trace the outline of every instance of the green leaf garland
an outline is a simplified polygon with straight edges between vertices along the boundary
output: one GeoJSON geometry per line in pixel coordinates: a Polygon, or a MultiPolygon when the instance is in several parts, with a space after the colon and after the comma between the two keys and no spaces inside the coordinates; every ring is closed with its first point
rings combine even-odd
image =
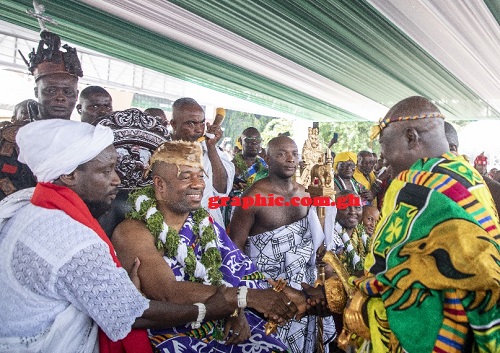
{"type": "MultiPolygon", "coordinates": [[[[207,247],[208,243],[217,244],[217,236],[207,210],[200,208],[192,214],[193,223],[191,228],[196,237],[193,246],[187,245],[187,256],[184,260],[185,266],[185,272],[188,276],[190,281],[203,283],[204,278],[198,278],[194,275],[198,260],[193,247],[199,242],[201,256],[199,261],[205,267],[208,279],[212,285],[220,285],[222,281],[222,274],[220,270],[222,263],[222,259],[218,248],[214,245],[207,247]],[[200,235],[200,225],[203,221],[206,224],[202,227],[200,235]]],[[[128,202],[132,204],[133,210],[126,215],[127,218],[139,220],[145,222],[148,229],[155,238],[155,245],[157,249],[162,250],[166,256],[177,260],[177,253],[181,238],[177,232],[165,224],[163,214],[158,210],[153,187],[148,186],[130,193],[128,202]],[[168,228],[164,244],[160,236],[165,226],[168,228]],[[147,218],[148,212],[152,214],[147,218]]]]}

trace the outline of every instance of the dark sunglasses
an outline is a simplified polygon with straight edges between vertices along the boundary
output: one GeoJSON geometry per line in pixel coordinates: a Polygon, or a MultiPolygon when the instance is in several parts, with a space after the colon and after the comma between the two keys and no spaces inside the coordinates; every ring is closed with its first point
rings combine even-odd
{"type": "Polygon", "coordinates": [[[260,143],[262,142],[262,138],[258,137],[245,137],[244,140],[246,143],[260,143]]]}

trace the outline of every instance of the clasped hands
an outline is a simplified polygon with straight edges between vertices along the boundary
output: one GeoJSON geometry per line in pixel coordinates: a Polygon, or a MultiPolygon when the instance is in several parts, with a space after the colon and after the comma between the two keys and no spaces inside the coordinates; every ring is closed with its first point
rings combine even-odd
{"type": "Polygon", "coordinates": [[[308,285],[306,283],[302,283],[303,290],[298,290],[290,286],[287,286],[285,281],[281,280],[276,281],[269,279],[267,280],[274,288],[262,292],[263,296],[260,308],[255,309],[259,311],[270,321],[266,325],[266,334],[274,332],[278,326],[283,324],[290,319],[294,318],[299,320],[306,315],[315,315],[326,316],[331,314],[327,307],[324,292],[321,287],[315,288],[308,285]],[[266,301],[271,299],[271,302],[266,301]]]}

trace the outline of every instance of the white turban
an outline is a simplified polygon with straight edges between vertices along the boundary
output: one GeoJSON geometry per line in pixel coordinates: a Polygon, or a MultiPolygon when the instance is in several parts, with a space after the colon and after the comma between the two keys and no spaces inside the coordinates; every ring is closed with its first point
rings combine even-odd
{"type": "Polygon", "coordinates": [[[113,143],[114,137],[111,129],[102,125],[95,126],[85,123],[75,121],[58,119],[49,119],[32,122],[20,128],[16,136],[16,141],[20,149],[18,160],[22,163],[27,164],[39,182],[52,182],[62,175],[69,174],[75,170],[78,166],[91,160],[113,143]]]}

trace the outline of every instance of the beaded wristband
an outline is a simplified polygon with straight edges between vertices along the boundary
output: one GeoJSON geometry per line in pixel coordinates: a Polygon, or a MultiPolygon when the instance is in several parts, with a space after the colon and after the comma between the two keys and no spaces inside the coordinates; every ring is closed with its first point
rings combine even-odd
{"type": "Polygon", "coordinates": [[[240,286],[239,288],[238,286],[237,299],[238,308],[246,308],[247,306],[247,296],[248,288],[245,286],[240,286]]]}
{"type": "Polygon", "coordinates": [[[201,323],[204,319],[206,314],[206,308],[204,304],[202,303],[194,303],[193,305],[197,306],[198,308],[198,316],[196,322],[192,322],[190,326],[194,329],[198,329],[201,325],[201,323]]]}

